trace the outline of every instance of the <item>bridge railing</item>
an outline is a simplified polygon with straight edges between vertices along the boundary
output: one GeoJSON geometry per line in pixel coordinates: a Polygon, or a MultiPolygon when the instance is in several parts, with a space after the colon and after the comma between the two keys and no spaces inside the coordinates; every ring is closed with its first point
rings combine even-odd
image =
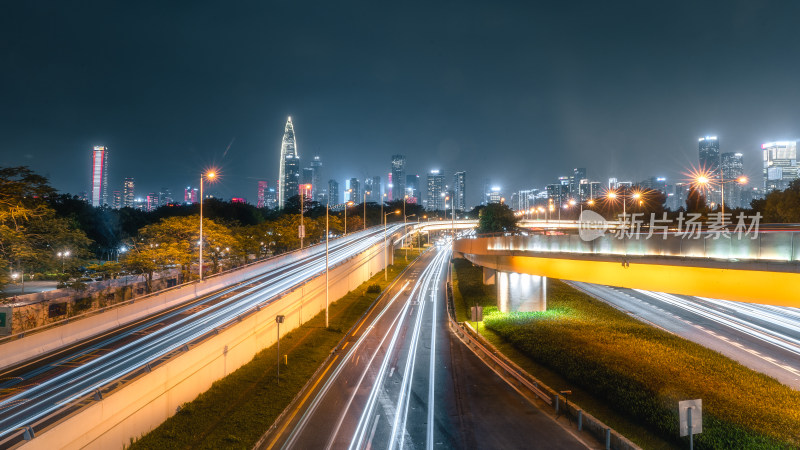
{"type": "Polygon", "coordinates": [[[520,251],[557,252],[643,256],[665,256],[691,258],[703,258],[725,260],[762,260],[792,262],[800,261],[800,232],[792,231],[765,232],[755,233],[751,235],[704,233],[694,237],[673,234],[654,234],[648,238],[647,233],[620,238],[612,234],[606,234],[593,240],[587,240],[577,235],[518,235],[489,237],[487,249],[491,251],[520,251]]]}

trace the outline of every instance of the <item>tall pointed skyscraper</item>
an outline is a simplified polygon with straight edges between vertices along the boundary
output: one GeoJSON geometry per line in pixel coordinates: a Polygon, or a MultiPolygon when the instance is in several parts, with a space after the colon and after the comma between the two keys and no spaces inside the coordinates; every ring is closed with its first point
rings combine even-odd
{"type": "Polygon", "coordinates": [[[286,201],[293,196],[299,195],[300,162],[296,147],[295,135],[292,122],[289,116],[286,124],[281,146],[281,151],[278,184],[278,208],[284,208],[286,201]]]}

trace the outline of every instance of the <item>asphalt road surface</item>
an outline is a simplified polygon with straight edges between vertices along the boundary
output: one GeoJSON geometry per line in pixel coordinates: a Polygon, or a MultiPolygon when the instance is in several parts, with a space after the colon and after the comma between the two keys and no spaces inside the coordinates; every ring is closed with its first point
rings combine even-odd
{"type": "Polygon", "coordinates": [[[334,358],[297,405],[293,405],[264,441],[262,448],[337,449],[530,448],[560,449],[587,448],[578,438],[520,396],[449,332],[445,298],[446,274],[451,254],[449,246],[440,246],[424,254],[386,292],[371,311],[341,345],[334,358]]]}
{"type": "Polygon", "coordinates": [[[632,315],[725,355],[752,369],[768,375],[795,389],[800,389],[800,309],[669,294],[575,282],[569,282],[574,286],[632,315]]]}

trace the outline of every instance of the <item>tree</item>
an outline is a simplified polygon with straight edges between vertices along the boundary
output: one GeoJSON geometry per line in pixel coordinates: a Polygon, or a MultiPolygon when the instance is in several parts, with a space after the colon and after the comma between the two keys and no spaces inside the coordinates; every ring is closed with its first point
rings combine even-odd
{"type": "Polygon", "coordinates": [[[686,202],[687,212],[692,213],[699,213],[704,214],[708,212],[708,209],[705,196],[700,192],[700,190],[694,187],[691,187],[688,192],[686,202]]]}
{"type": "MultiPolygon", "coordinates": [[[[60,271],[62,262],[72,265],[78,265],[87,255],[87,251],[90,240],[70,220],[58,217],[45,200],[56,192],[48,184],[47,179],[34,173],[26,167],[0,168],[0,267],[9,267],[27,274],[36,271],[60,271]],[[60,260],[57,255],[62,250],[69,250],[71,255],[67,261],[60,260]]],[[[8,272],[3,269],[0,273],[0,285],[8,282],[8,272]]]]}
{"type": "MultiPolygon", "coordinates": [[[[780,223],[800,223],[800,180],[793,180],[787,189],[780,191],[772,191],[765,197],[763,205],[763,213],[765,222],[780,223]]],[[[755,200],[752,206],[756,206],[755,200]]]]}
{"type": "Polygon", "coordinates": [[[486,233],[510,231],[516,228],[517,218],[514,213],[506,204],[498,203],[490,203],[480,211],[478,233],[486,233]]]}

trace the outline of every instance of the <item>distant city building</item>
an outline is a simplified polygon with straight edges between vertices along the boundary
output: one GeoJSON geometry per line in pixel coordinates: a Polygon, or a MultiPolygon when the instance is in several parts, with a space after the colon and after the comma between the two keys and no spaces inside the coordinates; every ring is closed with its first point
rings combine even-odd
{"type": "Polygon", "coordinates": [[[568,199],[569,195],[568,188],[568,184],[554,183],[546,186],[547,195],[548,199],[548,203],[552,205],[557,208],[561,207],[568,199]]]}
{"type": "Polygon", "coordinates": [[[766,194],[774,190],[785,190],[793,180],[798,179],[797,154],[797,145],[796,141],[779,141],[766,143],[762,145],[763,155],[763,167],[764,193],[766,194]]]}
{"type": "Polygon", "coordinates": [[[277,209],[277,192],[276,188],[271,187],[266,190],[265,195],[265,206],[270,209],[277,209]]]}
{"type": "Polygon", "coordinates": [[[174,200],[170,189],[166,187],[162,187],[158,194],[158,202],[159,206],[162,206],[174,203],[174,200]]]}
{"type": "Polygon", "coordinates": [[[199,203],[199,195],[198,188],[187,187],[184,191],[184,203],[189,204],[199,203]]]}
{"type": "Polygon", "coordinates": [[[406,160],[404,155],[392,155],[392,160],[391,183],[392,189],[391,200],[403,200],[405,193],[405,170],[406,160]]]}
{"type": "Polygon", "coordinates": [[[117,190],[116,190],[112,192],[112,208],[116,209],[120,209],[122,206],[122,195],[121,191],[117,190]]]}
{"type": "Polygon", "coordinates": [[[296,145],[295,134],[291,117],[288,117],[281,145],[278,186],[278,207],[283,208],[287,199],[298,194],[300,179],[300,160],[296,145]]]}
{"type": "Polygon", "coordinates": [[[453,192],[455,204],[455,208],[463,212],[467,210],[466,195],[466,172],[464,171],[454,173],[453,192]]]}
{"type": "Polygon", "coordinates": [[[108,204],[108,151],[107,147],[101,146],[94,146],[92,154],[92,172],[91,195],[91,202],[92,206],[103,206],[108,204]]]}
{"type": "Polygon", "coordinates": [[[511,203],[510,207],[518,211],[528,211],[536,205],[539,193],[539,189],[530,189],[526,190],[521,190],[516,193],[515,199],[516,201],[511,203]]]}
{"type": "Polygon", "coordinates": [[[743,201],[743,191],[747,190],[747,186],[735,181],[744,175],[743,158],[743,154],[736,152],[726,152],[721,154],[721,164],[722,188],[724,192],[724,200],[726,205],[736,208],[747,206],[743,201]]]}
{"type": "Polygon", "coordinates": [[[347,201],[352,201],[356,203],[361,203],[363,200],[361,196],[362,191],[361,190],[359,180],[356,178],[351,178],[348,183],[348,196],[347,201]]]}
{"type": "Polygon", "coordinates": [[[323,186],[320,184],[322,167],[322,162],[320,156],[316,155],[318,156],[314,156],[310,164],[310,167],[312,171],[311,180],[309,181],[312,185],[312,195],[315,200],[322,204],[325,202],[320,202],[319,198],[319,194],[323,192],[324,190],[323,186]]]}
{"type": "Polygon", "coordinates": [[[588,183],[588,195],[585,200],[594,199],[599,198],[603,196],[606,190],[601,182],[595,181],[588,183]]]}
{"type": "Polygon", "coordinates": [[[707,136],[699,139],[699,159],[700,169],[710,172],[716,175],[718,173],[720,165],[720,147],[719,142],[716,136],[707,136]]]}
{"type": "Polygon", "coordinates": [[[339,204],[340,200],[339,193],[339,183],[332,179],[328,183],[328,200],[330,205],[334,205],[339,204]]]}
{"type": "Polygon", "coordinates": [[[159,204],[158,197],[156,194],[151,192],[146,196],[144,210],[148,212],[153,211],[158,208],[159,204]]]}
{"type": "Polygon", "coordinates": [[[134,208],[135,192],[135,182],[133,177],[126,177],[123,182],[122,203],[123,207],[134,208]]]}
{"type": "Polygon", "coordinates": [[[426,208],[432,211],[445,210],[445,190],[444,175],[440,174],[440,170],[431,170],[427,178],[427,201],[426,208]]]}
{"type": "Polygon", "coordinates": [[[246,204],[247,202],[245,198],[236,197],[232,197],[234,198],[231,198],[231,203],[240,204],[246,204]]]}
{"type": "Polygon", "coordinates": [[[419,175],[413,174],[407,174],[405,181],[405,195],[408,197],[406,202],[414,204],[417,203],[421,203],[420,194],[419,175]]]}
{"type": "Polygon", "coordinates": [[[498,203],[502,202],[502,198],[501,188],[497,186],[490,186],[485,194],[485,204],[498,203]]]}
{"type": "Polygon", "coordinates": [[[569,193],[572,198],[582,201],[581,195],[580,188],[581,181],[587,180],[586,174],[587,172],[585,168],[574,168],[573,173],[569,178],[568,182],[569,184],[569,193]]]}
{"type": "MultiPolygon", "coordinates": [[[[313,200],[313,185],[310,183],[300,183],[298,190],[298,194],[302,198],[304,202],[309,202],[313,200]]],[[[304,206],[305,209],[305,203],[304,206]]]]}
{"type": "Polygon", "coordinates": [[[262,208],[266,207],[266,194],[268,187],[268,182],[263,180],[258,181],[257,196],[257,208],[262,208]]]}
{"type": "Polygon", "coordinates": [[[364,180],[364,189],[366,193],[366,201],[371,202],[379,203],[381,199],[381,180],[380,176],[372,176],[374,177],[369,177],[364,180]]]}
{"type": "Polygon", "coordinates": [[[608,189],[611,190],[617,189],[618,185],[618,179],[613,177],[608,179],[608,189]]]}
{"type": "Polygon", "coordinates": [[[303,168],[301,174],[300,183],[303,184],[313,184],[313,169],[309,167],[310,168],[303,168]]]}

